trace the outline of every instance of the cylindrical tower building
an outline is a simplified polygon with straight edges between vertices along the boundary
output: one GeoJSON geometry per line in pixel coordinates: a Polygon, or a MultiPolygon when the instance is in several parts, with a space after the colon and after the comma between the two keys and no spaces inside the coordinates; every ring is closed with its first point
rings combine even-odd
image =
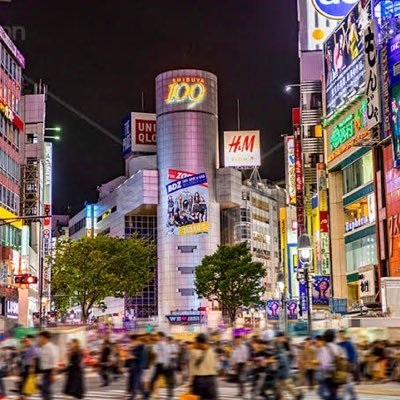
{"type": "Polygon", "coordinates": [[[218,161],[218,121],[217,98],[217,77],[211,73],[197,70],[183,69],[162,73],[156,77],[157,147],[159,177],[158,242],[159,318],[161,324],[168,323],[167,316],[176,313],[190,313],[205,305],[205,300],[199,299],[194,290],[195,267],[200,264],[203,257],[213,253],[220,242],[220,214],[215,192],[216,172],[218,161]]]}

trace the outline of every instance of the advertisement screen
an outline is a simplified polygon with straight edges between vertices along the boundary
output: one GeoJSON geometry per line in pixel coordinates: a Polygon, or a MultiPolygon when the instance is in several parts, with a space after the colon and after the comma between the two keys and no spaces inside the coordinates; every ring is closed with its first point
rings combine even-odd
{"type": "Polygon", "coordinates": [[[312,305],[318,307],[328,307],[329,305],[331,294],[331,289],[330,276],[324,275],[325,276],[314,276],[312,286],[312,305]]]}
{"type": "Polygon", "coordinates": [[[361,92],[365,83],[364,47],[363,34],[363,30],[366,26],[368,22],[368,13],[359,2],[352,10],[324,44],[324,63],[326,98],[326,114],[328,118],[343,107],[348,99],[361,92]]]}
{"type": "MultiPolygon", "coordinates": [[[[205,173],[199,174],[192,174],[181,179],[177,180],[172,180],[166,187],[168,196],[167,199],[167,222],[166,231],[167,235],[187,235],[208,233],[208,195],[207,178],[205,173]]],[[[178,172],[184,173],[183,171],[169,170],[169,177],[176,176],[178,172]]]]}
{"type": "Polygon", "coordinates": [[[266,304],[267,312],[267,319],[270,320],[279,320],[280,305],[280,301],[278,300],[267,300],[266,304]]]}
{"type": "Polygon", "coordinates": [[[261,165],[260,150],[260,131],[224,131],[224,143],[225,167],[235,167],[242,168],[259,166],[261,165]]]}

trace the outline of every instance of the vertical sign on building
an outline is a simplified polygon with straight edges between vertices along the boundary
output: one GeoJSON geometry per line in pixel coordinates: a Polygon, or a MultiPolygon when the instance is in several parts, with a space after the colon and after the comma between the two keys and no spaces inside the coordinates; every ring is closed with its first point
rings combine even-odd
{"type": "Polygon", "coordinates": [[[296,204],[296,188],[295,165],[295,159],[294,140],[294,136],[285,136],[285,169],[286,183],[288,202],[290,204],[296,204]]]}
{"type": "Polygon", "coordinates": [[[301,140],[300,117],[300,112],[299,108],[293,108],[292,111],[293,118],[294,138],[295,173],[296,197],[297,227],[298,235],[299,236],[304,233],[305,222],[304,217],[304,196],[303,192],[304,188],[303,181],[303,166],[302,145],[301,140]]]}
{"type": "Polygon", "coordinates": [[[329,236],[328,213],[327,183],[327,174],[323,163],[317,163],[317,177],[318,199],[319,212],[320,228],[320,263],[317,267],[317,273],[324,275],[330,274],[330,249],[329,236]]]}
{"type": "Polygon", "coordinates": [[[285,278],[287,281],[288,277],[288,246],[287,225],[287,221],[286,208],[282,207],[279,211],[280,236],[281,254],[281,262],[283,266],[285,278]]]}
{"type": "Polygon", "coordinates": [[[43,212],[46,217],[43,221],[42,241],[43,245],[43,276],[40,280],[43,285],[43,296],[50,298],[50,288],[49,284],[51,272],[50,269],[50,264],[46,261],[50,253],[51,243],[51,220],[52,198],[52,143],[46,142],[44,144],[44,174],[43,197],[43,212]]]}
{"type": "Polygon", "coordinates": [[[372,19],[364,31],[364,41],[365,45],[364,49],[365,65],[365,72],[366,90],[365,94],[367,99],[367,129],[370,130],[376,126],[381,120],[381,111],[379,90],[378,64],[375,31],[374,26],[374,22],[372,19]]]}

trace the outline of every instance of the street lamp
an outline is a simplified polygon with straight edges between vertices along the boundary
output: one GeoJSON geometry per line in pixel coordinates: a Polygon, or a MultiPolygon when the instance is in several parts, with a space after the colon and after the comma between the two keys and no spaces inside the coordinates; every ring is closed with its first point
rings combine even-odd
{"type": "Polygon", "coordinates": [[[284,89],[286,93],[290,93],[294,87],[301,87],[301,84],[286,84],[284,88],[284,89]]]}
{"type": "Polygon", "coordinates": [[[310,291],[309,266],[311,265],[312,255],[312,246],[311,237],[306,234],[301,234],[298,239],[298,248],[299,258],[302,263],[302,267],[304,270],[304,277],[302,277],[298,280],[304,280],[307,290],[307,305],[308,327],[308,333],[311,338],[312,334],[312,320],[310,302],[310,291]]]}
{"type": "Polygon", "coordinates": [[[285,279],[285,275],[282,271],[278,273],[277,278],[277,285],[281,298],[280,298],[282,306],[282,325],[283,329],[281,329],[285,332],[287,331],[286,318],[287,320],[286,309],[286,289],[285,291],[286,284],[285,279]]]}
{"type": "Polygon", "coordinates": [[[47,127],[46,126],[45,131],[52,131],[61,132],[62,128],[61,130],[61,127],[57,126],[55,127],[47,127]]]}

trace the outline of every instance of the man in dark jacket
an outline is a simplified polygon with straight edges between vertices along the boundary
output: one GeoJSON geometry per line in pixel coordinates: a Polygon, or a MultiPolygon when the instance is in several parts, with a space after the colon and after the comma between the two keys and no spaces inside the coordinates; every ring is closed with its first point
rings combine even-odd
{"type": "Polygon", "coordinates": [[[130,400],[135,400],[136,396],[139,391],[143,392],[142,381],[142,376],[146,363],[146,356],[145,347],[137,335],[132,335],[131,338],[130,358],[128,361],[128,368],[129,372],[128,383],[128,390],[130,394],[130,400]]]}

